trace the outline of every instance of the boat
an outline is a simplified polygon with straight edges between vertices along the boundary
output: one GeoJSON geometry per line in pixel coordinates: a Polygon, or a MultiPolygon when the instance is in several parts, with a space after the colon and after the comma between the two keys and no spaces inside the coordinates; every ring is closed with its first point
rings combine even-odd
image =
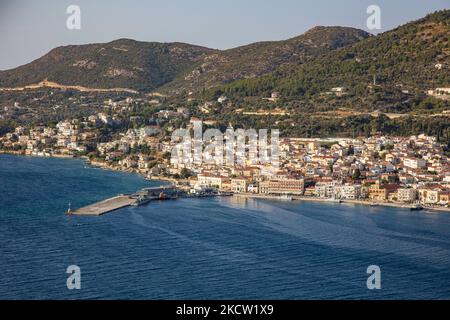
{"type": "Polygon", "coordinates": [[[131,205],[136,207],[141,206],[148,203],[152,200],[151,198],[143,197],[138,197],[135,202],[131,204],[131,205]]]}
{"type": "Polygon", "coordinates": [[[279,197],[280,200],[292,201],[293,199],[292,197],[286,194],[279,197]]]}
{"type": "Polygon", "coordinates": [[[423,206],[419,205],[414,205],[416,206],[410,207],[411,212],[412,211],[419,211],[424,210],[423,206]]]}

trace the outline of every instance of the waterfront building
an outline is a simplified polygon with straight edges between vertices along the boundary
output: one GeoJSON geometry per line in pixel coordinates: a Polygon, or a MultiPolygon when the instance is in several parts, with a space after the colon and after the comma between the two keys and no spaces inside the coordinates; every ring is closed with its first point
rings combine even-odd
{"type": "Polygon", "coordinates": [[[334,195],[335,191],[335,187],[333,182],[317,182],[315,186],[315,196],[321,198],[332,198],[334,195]]]}
{"type": "Polygon", "coordinates": [[[361,197],[361,185],[344,185],[338,187],[339,191],[339,197],[336,198],[338,198],[348,200],[353,200],[357,199],[361,197]]]}
{"type": "Polygon", "coordinates": [[[231,191],[237,193],[243,193],[247,192],[248,182],[248,180],[244,177],[241,177],[237,178],[232,178],[231,181],[231,191]]]}
{"type": "Polygon", "coordinates": [[[376,183],[371,185],[369,188],[369,199],[376,201],[385,201],[389,199],[389,194],[396,192],[399,187],[398,185],[394,184],[384,184],[382,185],[378,180],[376,183]]]}
{"type": "Polygon", "coordinates": [[[254,184],[250,184],[247,189],[247,190],[249,193],[253,193],[257,194],[259,192],[259,188],[258,185],[254,184]]]}
{"type": "Polygon", "coordinates": [[[269,194],[269,181],[262,181],[261,183],[260,181],[259,188],[259,193],[262,194],[269,194]]]}
{"type": "Polygon", "coordinates": [[[438,202],[438,198],[439,194],[438,195],[438,190],[434,190],[430,188],[421,188],[417,191],[419,192],[419,197],[420,203],[427,204],[434,204],[438,202]]]}
{"type": "Polygon", "coordinates": [[[446,190],[441,192],[439,196],[439,203],[440,205],[449,206],[450,204],[450,190],[448,189],[446,190]]]}
{"type": "Polygon", "coordinates": [[[231,180],[229,179],[225,179],[222,181],[221,190],[226,191],[231,191],[231,180]]]}
{"type": "Polygon", "coordinates": [[[417,200],[417,196],[418,194],[416,189],[412,188],[401,188],[397,190],[397,200],[401,202],[410,203],[411,203],[417,200]]]}
{"type": "Polygon", "coordinates": [[[198,183],[200,186],[207,187],[213,187],[221,189],[222,187],[223,182],[229,179],[226,177],[211,175],[207,173],[197,174],[198,183]]]}
{"type": "Polygon", "coordinates": [[[304,191],[304,179],[285,179],[283,180],[273,180],[265,181],[260,183],[260,193],[267,194],[280,194],[299,195],[303,195],[304,191]]]}

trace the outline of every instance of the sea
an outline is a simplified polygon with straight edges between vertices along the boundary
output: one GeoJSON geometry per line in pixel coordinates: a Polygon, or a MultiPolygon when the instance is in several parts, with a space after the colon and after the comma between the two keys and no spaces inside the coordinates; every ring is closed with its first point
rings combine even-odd
{"type": "Polygon", "coordinates": [[[124,299],[150,300],[155,299],[276,299],[343,299],[348,300],[371,299],[450,299],[450,214],[425,211],[411,211],[406,209],[343,204],[224,198],[183,199],[151,203],[145,206],[125,208],[99,217],[78,217],[65,215],[69,205],[74,209],[122,193],[130,193],[144,187],[160,186],[162,182],[145,180],[139,175],[92,168],[79,159],[40,158],[0,155],[0,299],[91,299],[95,300],[124,299]],[[70,266],[79,267],[80,289],[69,289],[70,266]],[[367,283],[373,284],[374,275],[379,284],[375,289],[367,283]],[[373,266],[379,268],[375,275],[371,273],[373,266]]]}

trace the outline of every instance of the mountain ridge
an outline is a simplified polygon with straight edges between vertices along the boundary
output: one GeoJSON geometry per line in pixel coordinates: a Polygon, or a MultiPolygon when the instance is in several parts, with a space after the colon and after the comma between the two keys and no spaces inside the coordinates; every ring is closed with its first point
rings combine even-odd
{"type": "MultiPolygon", "coordinates": [[[[432,89],[438,85],[447,85],[450,80],[444,71],[449,69],[450,51],[450,10],[441,10],[375,36],[357,28],[334,26],[317,26],[296,37],[278,41],[262,41],[225,50],[219,50],[178,42],[170,43],[146,42],[123,38],[106,43],[61,46],[28,64],[6,71],[0,71],[0,87],[13,87],[40,83],[46,79],[64,86],[76,86],[101,89],[123,88],[143,92],[159,92],[176,97],[183,97],[189,93],[222,92],[237,98],[249,96],[268,96],[272,90],[279,91],[286,99],[296,99],[318,95],[337,86],[350,88],[349,97],[357,96],[364,97],[368,95],[366,88],[375,77],[376,85],[387,85],[391,89],[396,86],[404,91],[432,89]],[[442,64],[443,71],[437,72],[433,65],[442,64]]],[[[211,94],[202,94],[202,98],[211,98],[211,94]]]]}
{"type": "Polygon", "coordinates": [[[106,43],[61,46],[51,50],[45,55],[25,65],[10,70],[0,71],[0,86],[5,87],[21,86],[40,82],[45,79],[65,85],[76,85],[101,88],[126,87],[137,90],[152,90],[169,81],[182,70],[186,69],[203,54],[214,52],[215,50],[199,46],[181,43],[166,43],[144,42],[128,39],[119,39],[106,43]]]}
{"type": "Polygon", "coordinates": [[[53,49],[43,56],[27,64],[8,70],[0,71],[0,87],[23,86],[38,83],[45,79],[64,85],[70,85],[101,88],[126,87],[130,89],[142,91],[153,91],[173,82],[177,85],[186,88],[190,86],[213,86],[248,77],[261,75],[291,58],[285,56],[296,53],[300,56],[313,55],[319,52],[324,52],[368,36],[366,32],[352,28],[340,27],[316,27],[299,36],[287,40],[260,42],[225,50],[219,50],[178,42],[169,43],[137,41],[132,39],[122,38],[106,43],[99,43],[61,46],[53,49]],[[202,70],[203,77],[195,82],[189,75],[206,66],[214,70],[202,70]],[[238,60],[243,53],[249,56],[246,61],[238,60]],[[259,61],[259,65],[255,65],[254,61],[259,61]],[[340,30],[333,35],[333,30],[340,30]],[[244,66],[244,71],[240,70],[244,66]],[[310,43],[305,42],[309,39],[310,43]]]}
{"type": "Polygon", "coordinates": [[[320,56],[308,63],[287,68],[282,66],[270,73],[254,79],[243,79],[215,89],[214,91],[233,96],[237,99],[253,96],[268,96],[273,91],[279,91],[284,98],[291,99],[309,99],[316,96],[316,102],[326,100],[335,105],[339,104],[339,100],[355,106],[363,102],[368,108],[371,104],[375,108],[380,107],[376,104],[394,105],[395,111],[402,108],[401,104],[405,101],[411,100],[411,95],[423,95],[425,91],[441,86],[446,87],[450,86],[450,10],[442,10],[380,34],[338,49],[320,56]],[[344,87],[346,91],[342,99],[334,99],[335,95],[324,95],[334,87],[344,87]],[[379,95],[383,95],[385,99],[380,99],[379,95]]]}

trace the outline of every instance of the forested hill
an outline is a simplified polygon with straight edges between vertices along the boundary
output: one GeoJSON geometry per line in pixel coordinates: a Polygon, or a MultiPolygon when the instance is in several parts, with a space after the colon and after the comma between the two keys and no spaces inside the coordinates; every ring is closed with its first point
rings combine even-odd
{"type": "Polygon", "coordinates": [[[188,73],[182,75],[166,86],[163,90],[179,92],[183,90],[198,91],[241,79],[254,78],[268,73],[282,66],[293,66],[305,63],[312,59],[321,55],[358,42],[371,36],[367,32],[357,29],[346,27],[328,27],[318,26],[299,36],[283,41],[261,42],[213,53],[202,58],[200,62],[188,73]]]}
{"type": "Polygon", "coordinates": [[[365,97],[376,90],[380,99],[384,93],[396,96],[400,92],[412,94],[419,93],[432,88],[450,86],[450,10],[444,10],[429,15],[417,21],[412,22],[387,32],[363,40],[353,44],[320,56],[306,63],[295,66],[281,66],[269,74],[258,78],[236,81],[228,85],[217,88],[214,92],[223,92],[233,97],[267,96],[274,90],[280,91],[282,96],[288,99],[299,99],[317,97],[335,87],[346,87],[348,98],[357,98],[364,104],[365,97]],[[373,87],[374,77],[376,81],[373,87]]]}

